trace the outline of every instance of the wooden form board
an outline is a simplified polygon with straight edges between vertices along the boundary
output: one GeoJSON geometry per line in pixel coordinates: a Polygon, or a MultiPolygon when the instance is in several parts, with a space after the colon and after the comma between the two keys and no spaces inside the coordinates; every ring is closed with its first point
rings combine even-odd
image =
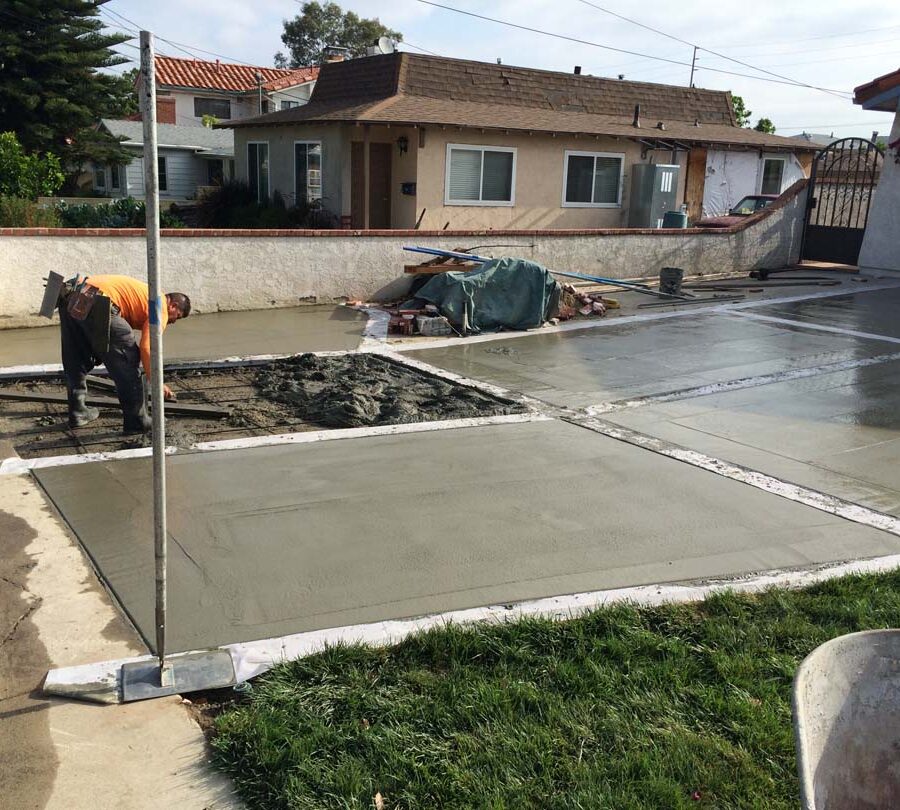
{"type": "Polygon", "coordinates": [[[685,189],[685,198],[688,208],[688,214],[689,224],[702,218],[702,206],[705,188],[705,180],[707,156],[707,149],[703,147],[693,147],[688,154],[687,175],[685,189]]]}

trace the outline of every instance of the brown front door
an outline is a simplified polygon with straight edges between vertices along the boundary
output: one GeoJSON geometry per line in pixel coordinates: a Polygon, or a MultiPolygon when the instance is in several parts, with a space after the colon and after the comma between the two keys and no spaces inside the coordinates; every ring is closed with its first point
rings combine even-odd
{"type": "MultiPolygon", "coordinates": [[[[391,227],[391,144],[383,143],[370,143],[369,180],[369,219],[368,228],[373,229],[387,229],[391,227]]],[[[364,205],[364,146],[363,142],[353,142],[351,154],[351,228],[362,229],[366,227],[364,205]]]]}

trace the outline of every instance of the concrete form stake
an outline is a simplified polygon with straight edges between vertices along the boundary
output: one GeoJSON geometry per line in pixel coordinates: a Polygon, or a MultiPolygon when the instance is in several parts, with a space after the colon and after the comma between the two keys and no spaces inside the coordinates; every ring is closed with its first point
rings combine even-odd
{"type": "Polygon", "coordinates": [[[150,329],[151,358],[152,435],[154,522],[155,572],[155,609],[156,643],[160,672],[160,686],[165,685],[166,675],[165,659],[167,544],[165,459],[165,425],[163,383],[163,351],[161,317],[162,298],[159,269],[159,204],[155,73],[153,35],[147,31],[140,31],[141,66],[141,97],[143,126],[147,255],[147,268],[149,292],[148,308],[150,329]]]}

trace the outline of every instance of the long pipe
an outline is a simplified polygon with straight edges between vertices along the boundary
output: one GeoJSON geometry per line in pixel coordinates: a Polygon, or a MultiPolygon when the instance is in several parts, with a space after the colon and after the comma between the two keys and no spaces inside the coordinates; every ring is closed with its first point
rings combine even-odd
{"type": "Polygon", "coordinates": [[[160,685],[163,685],[165,665],[167,593],[167,531],[166,508],[165,430],[163,383],[163,355],[161,313],[163,301],[160,285],[159,258],[160,237],[159,230],[159,203],[155,75],[153,34],[147,31],[140,31],[143,120],[147,261],[147,273],[149,290],[148,311],[151,352],[152,435],[155,577],[155,610],[156,642],[160,671],[160,685]]]}

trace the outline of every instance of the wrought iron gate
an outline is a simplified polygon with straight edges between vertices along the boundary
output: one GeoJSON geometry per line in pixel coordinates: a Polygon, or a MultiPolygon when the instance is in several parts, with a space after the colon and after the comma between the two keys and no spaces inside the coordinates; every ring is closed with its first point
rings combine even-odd
{"type": "Polygon", "coordinates": [[[847,138],[836,141],[818,152],[813,163],[807,201],[807,211],[801,255],[803,259],[825,261],[856,265],[858,260],[873,194],[881,171],[883,156],[872,141],[860,138],[847,138]]]}

